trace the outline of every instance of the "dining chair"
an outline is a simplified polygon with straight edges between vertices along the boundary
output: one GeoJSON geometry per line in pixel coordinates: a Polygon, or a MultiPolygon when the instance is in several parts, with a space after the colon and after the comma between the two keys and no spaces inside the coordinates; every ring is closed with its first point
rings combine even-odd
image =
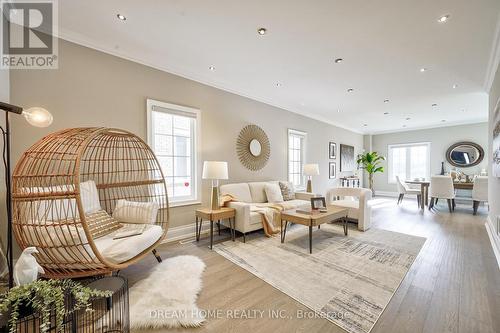
{"type": "Polygon", "coordinates": [[[488,200],[488,177],[486,176],[479,176],[474,179],[473,189],[472,189],[473,211],[473,215],[476,215],[480,202],[487,202],[488,200]]]}
{"type": "Polygon", "coordinates": [[[435,175],[437,176],[431,176],[430,187],[429,191],[431,199],[429,205],[429,211],[433,208],[438,199],[446,199],[448,203],[448,207],[451,214],[455,207],[455,192],[453,183],[453,179],[449,176],[435,175]]]}
{"type": "Polygon", "coordinates": [[[397,176],[396,177],[396,182],[399,194],[398,200],[397,202],[398,206],[399,204],[403,199],[405,194],[412,195],[416,195],[417,197],[417,204],[420,209],[422,200],[421,195],[421,191],[417,189],[413,189],[411,188],[397,176]]]}

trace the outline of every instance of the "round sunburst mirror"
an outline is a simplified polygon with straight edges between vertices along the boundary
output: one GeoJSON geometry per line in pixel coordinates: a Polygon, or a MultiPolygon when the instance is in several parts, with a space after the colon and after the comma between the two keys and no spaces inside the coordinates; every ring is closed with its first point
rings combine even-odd
{"type": "Polygon", "coordinates": [[[266,165],[270,155],[270,145],[269,140],[265,132],[259,127],[255,125],[247,125],[241,130],[236,143],[237,152],[240,162],[247,168],[254,171],[260,170],[266,165]]]}

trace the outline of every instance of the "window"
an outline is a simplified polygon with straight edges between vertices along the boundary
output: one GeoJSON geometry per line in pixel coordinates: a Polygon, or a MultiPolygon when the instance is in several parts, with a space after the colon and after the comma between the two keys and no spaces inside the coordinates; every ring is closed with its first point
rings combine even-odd
{"type": "Polygon", "coordinates": [[[389,183],[396,183],[396,175],[402,180],[418,178],[430,178],[430,143],[414,143],[412,144],[407,144],[389,145],[388,150],[388,167],[389,183]]]}
{"type": "Polygon", "coordinates": [[[147,100],[148,120],[148,141],[156,156],[161,166],[167,184],[167,188],[169,199],[173,206],[197,202],[199,197],[198,192],[200,187],[198,183],[197,168],[198,159],[197,156],[197,143],[199,139],[198,126],[200,115],[199,110],[152,100],[147,100]]]}
{"type": "Polygon", "coordinates": [[[289,129],[288,132],[288,177],[289,181],[293,184],[295,188],[300,189],[305,189],[305,178],[303,174],[303,167],[305,163],[305,155],[306,133],[300,131],[289,129]]]}

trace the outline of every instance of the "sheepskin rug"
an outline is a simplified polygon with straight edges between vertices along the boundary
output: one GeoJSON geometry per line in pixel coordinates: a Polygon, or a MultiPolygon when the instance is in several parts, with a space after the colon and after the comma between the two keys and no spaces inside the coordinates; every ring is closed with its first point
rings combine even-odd
{"type": "Polygon", "coordinates": [[[130,321],[131,329],[151,329],[185,327],[199,327],[205,320],[203,312],[197,307],[196,302],[198,294],[201,290],[202,286],[201,276],[206,266],[202,260],[194,256],[183,255],[167,259],[154,267],[146,278],[139,281],[132,286],[129,291],[130,299],[130,321]]]}

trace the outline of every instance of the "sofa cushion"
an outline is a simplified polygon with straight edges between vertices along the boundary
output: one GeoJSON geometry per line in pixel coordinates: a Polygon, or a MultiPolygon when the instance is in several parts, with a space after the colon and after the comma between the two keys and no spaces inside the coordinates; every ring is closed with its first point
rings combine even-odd
{"type": "Polygon", "coordinates": [[[236,199],[237,201],[244,202],[248,202],[248,203],[252,202],[252,197],[248,183],[237,183],[233,184],[227,184],[220,186],[220,191],[221,195],[230,195],[236,199]]]}
{"type": "Polygon", "coordinates": [[[350,200],[346,199],[348,200],[337,200],[332,202],[331,205],[344,208],[348,208],[348,217],[354,219],[358,219],[359,213],[358,215],[359,209],[359,201],[350,200]]]}
{"type": "Polygon", "coordinates": [[[265,193],[269,203],[279,203],[284,201],[283,198],[279,184],[277,184],[269,183],[265,185],[265,193]]]}
{"type": "Polygon", "coordinates": [[[293,184],[289,182],[280,181],[279,184],[282,194],[284,201],[294,200],[295,198],[295,194],[293,186],[293,184]]]}
{"type": "Polygon", "coordinates": [[[252,201],[250,202],[257,203],[263,203],[267,202],[267,197],[265,192],[265,188],[266,184],[270,184],[267,182],[251,182],[247,184],[249,185],[252,201]]]}

